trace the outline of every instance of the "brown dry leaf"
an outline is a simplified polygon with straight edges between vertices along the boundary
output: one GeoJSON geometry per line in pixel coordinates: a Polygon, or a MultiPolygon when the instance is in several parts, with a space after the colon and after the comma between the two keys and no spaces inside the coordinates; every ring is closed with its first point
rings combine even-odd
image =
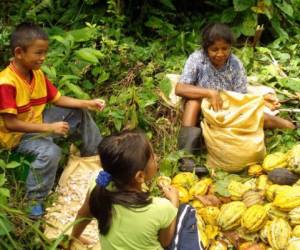
{"type": "Polygon", "coordinates": [[[238,248],[240,241],[240,237],[238,233],[239,232],[233,231],[226,231],[228,232],[223,232],[223,234],[230,242],[232,244],[237,248],[238,248]]]}
{"type": "Polygon", "coordinates": [[[220,196],[218,197],[220,201],[224,204],[224,203],[228,203],[232,201],[230,197],[220,196]]]}
{"type": "Polygon", "coordinates": [[[198,199],[204,206],[212,206],[219,207],[221,204],[221,202],[219,198],[214,195],[208,194],[210,195],[201,195],[203,196],[199,195],[195,196],[197,200],[198,199]]]}

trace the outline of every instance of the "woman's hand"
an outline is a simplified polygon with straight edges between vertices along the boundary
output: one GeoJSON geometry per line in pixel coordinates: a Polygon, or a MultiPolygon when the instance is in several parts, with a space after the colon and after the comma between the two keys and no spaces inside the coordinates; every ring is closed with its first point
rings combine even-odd
{"type": "Polygon", "coordinates": [[[212,89],[210,89],[209,92],[209,98],[214,111],[218,111],[221,110],[223,105],[223,101],[220,95],[219,91],[212,89]]]}

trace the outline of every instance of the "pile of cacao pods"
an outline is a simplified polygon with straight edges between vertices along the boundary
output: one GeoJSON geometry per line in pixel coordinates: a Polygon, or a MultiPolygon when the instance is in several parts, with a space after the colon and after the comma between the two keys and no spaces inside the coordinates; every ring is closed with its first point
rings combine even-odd
{"type": "Polygon", "coordinates": [[[300,181],[298,175],[300,172],[300,143],[286,153],[277,152],[266,156],[263,163],[249,166],[248,171],[248,177],[247,181],[241,182],[233,180],[228,184],[227,189],[230,196],[226,197],[222,196],[216,192],[214,177],[203,177],[199,178],[192,173],[184,172],[177,173],[172,179],[168,177],[162,176],[158,177],[157,182],[158,186],[168,185],[172,185],[176,187],[179,193],[179,198],[181,203],[189,203],[197,210],[198,231],[205,249],[214,250],[228,250],[232,249],[243,250],[300,250],[300,181]]]}

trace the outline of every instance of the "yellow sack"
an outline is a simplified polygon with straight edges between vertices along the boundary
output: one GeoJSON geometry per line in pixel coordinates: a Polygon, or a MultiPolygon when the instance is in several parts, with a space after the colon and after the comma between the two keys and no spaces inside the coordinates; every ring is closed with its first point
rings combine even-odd
{"type": "Polygon", "coordinates": [[[262,97],[248,94],[243,94],[227,91],[225,91],[220,93],[223,100],[223,109],[217,112],[213,110],[210,103],[207,99],[203,99],[201,107],[204,118],[201,125],[208,152],[207,165],[210,168],[220,168],[229,172],[237,172],[242,170],[247,166],[260,162],[264,159],[265,151],[263,126],[264,108],[264,102],[262,97]]]}

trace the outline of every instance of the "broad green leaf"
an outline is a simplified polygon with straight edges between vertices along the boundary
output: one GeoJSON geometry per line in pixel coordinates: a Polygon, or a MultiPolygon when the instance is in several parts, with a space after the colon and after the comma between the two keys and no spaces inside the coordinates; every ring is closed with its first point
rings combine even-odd
{"type": "Polygon", "coordinates": [[[114,120],[114,124],[117,131],[120,131],[122,126],[122,121],[118,120],[114,120]]]}
{"type": "Polygon", "coordinates": [[[0,174],[0,186],[3,186],[5,183],[7,179],[6,180],[5,174],[0,174]]]}
{"type": "Polygon", "coordinates": [[[62,75],[62,79],[61,77],[60,82],[64,82],[72,80],[76,80],[76,81],[80,79],[81,78],[75,75],[62,75]]]}
{"type": "Polygon", "coordinates": [[[300,92],[300,79],[296,78],[280,78],[282,79],[278,79],[278,81],[280,84],[282,86],[289,89],[294,91],[296,92],[300,92]]]}
{"type": "Polygon", "coordinates": [[[72,83],[68,82],[66,82],[65,85],[70,91],[74,93],[77,98],[82,99],[90,99],[89,95],[83,91],[80,87],[72,83]]]}
{"type": "Polygon", "coordinates": [[[256,33],[255,32],[257,25],[257,15],[253,14],[247,14],[244,18],[242,23],[241,26],[241,31],[243,35],[248,36],[252,36],[256,33]]]}
{"type": "Polygon", "coordinates": [[[110,74],[107,72],[103,70],[102,71],[99,76],[97,80],[97,84],[100,84],[104,82],[109,79],[110,74]]]}
{"type": "Polygon", "coordinates": [[[217,180],[215,183],[215,191],[220,195],[226,197],[230,197],[230,194],[228,190],[228,185],[229,185],[228,181],[224,180],[217,180]]]}
{"type": "Polygon", "coordinates": [[[255,0],[233,0],[234,10],[238,12],[243,11],[255,5],[255,0]]]}
{"type": "Polygon", "coordinates": [[[74,41],[73,43],[73,37],[71,36],[63,36],[65,37],[58,35],[54,35],[56,36],[51,36],[51,39],[55,40],[62,44],[68,49],[70,49],[73,45],[74,41]]]}
{"type": "Polygon", "coordinates": [[[166,97],[168,97],[170,95],[172,88],[172,86],[170,80],[166,78],[165,78],[161,80],[159,84],[159,87],[162,92],[163,92],[166,97]]]}
{"type": "Polygon", "coordinates": [[[96,29],[88,27],[86,27],[84,28],[78,29],[69,31],[68,34],[72,36],[73,36],[75,42],[79,42],[88,41],[94,37],[95,35],[96,29]]]}
{"type": "Polygon", "coordinates": [[[242,61],[245,67],[247,67],[250,63],[253,58],[253,47],[247,47],[245,46],[242,50],[242,52],[240,58],[242,61]]]}
{"type": "Polygon", "coordinates": [[[284,0],[285,1],[280,2],[282,3],[278,2],[275,1],[275,5],[282,11],[286,14],[291,17],[293,17],[293,13],[294,13],[293,7],[284,0]]]}
{"type": "Polygon", "coordinates": [[[10,191],[6,188],[1,188],[0,186],[0,196],[9,197],[10,195],[10,191]]]}
{"type": "Polygon", "coordinates": [[[51,66],[42,65],[42,69],[45,73],[51,80],[55,80],[56,78],[56,71],[55,67],[51,66]]]}
{"type": "Polygon", "coordinates": [[[21,164],[19,162],[13,161],[11,162],[9,162],[6,166],[6,168],[15,168],[20,166],[21,164]]]}
{"type": "Polygon", "coordinates": [[[154,29],[158,29],[162,27],[164,23],[164,21],[163,20],[158,18],[154,16],[150,16],[148,20],[145,24],[146,26],[154,29]]]}
{"type": "Polygon", "coordinates": [[[224,23],[231,23],[237,15],[237,11],[236,13],[232,7],[226,9],[222,12],[221,17],[221,22],[224,23]]]}
{"type": "Polygon", "coordinates": [[[3,170],[6,166],[6,162],[5,164],[4,160],[0,159],[0,168],[3,168],[3,170]]]}
{"type": "Polygon", "coordinates": [[[12,231],[13,227],[12,223],[9,220],[5,214],[0,214],[0,236],[3,236],[7,234],[12,231]]]}
{"type": "Polygon", "coordinates": [[[172,0],[160,0],[161,3],[167,7],[172,10],[176,10],[175,6],[173,5],[172,0]]]}
{"type": "Polygon", "coordinates": [[[287,32],[286,31],[282,29],[280,20],[279,20],[277,16],[274,16],[271,20],[272,27],[273,27],[276,32],[280,37],[283,37],[287,38],[289,37],[287,32]]]}
{"type": "Polygon", "coordinates": [[[78,58],[83,60],[92,64],[97,64],[99,62],[98,58],[93,51],[92,52],[90,48],[85,48],[75,51],[75,54],[78,58]]]}

